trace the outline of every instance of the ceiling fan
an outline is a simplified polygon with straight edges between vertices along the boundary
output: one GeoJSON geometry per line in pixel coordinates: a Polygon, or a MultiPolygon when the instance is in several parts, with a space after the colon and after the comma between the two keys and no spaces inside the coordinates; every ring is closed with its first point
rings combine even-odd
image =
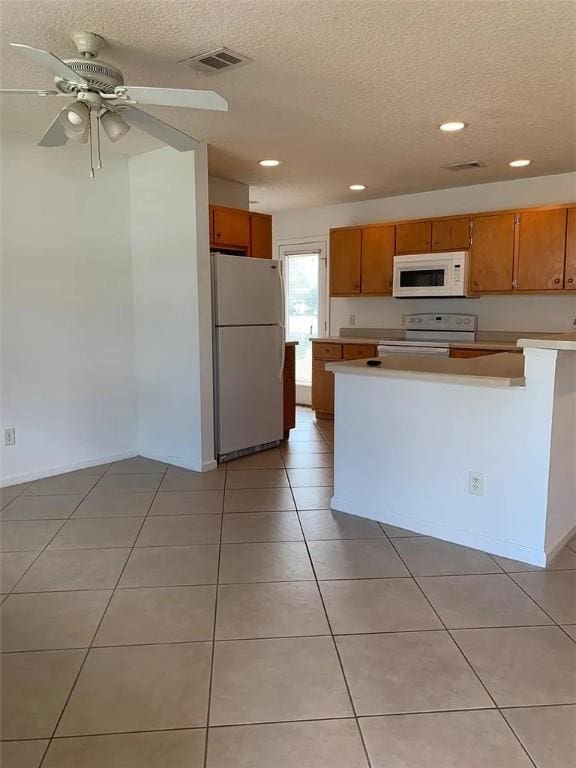
{"type": "Polygon", "coordinates": [[[112,143],[124,137],[132,125],[180,151],[191,151],[195,146],[196,139],[140,109],[136,105],[154,105],[225,111],[229,108],[226,100],[214,91],[194,90],[125,85],[123,75],[120,69],[96,57],[106,41],[98,34],[80,31],[71,36],[78,50],[78,56],[61,59],[49,52],[18,43],[9,44],[32,60],[47,67],[53,73],[55,90],[0,89],[0,94],[33,94],[44,97],[53,96],[73,97],[72,103],[61,109],[40,140],[39,145],[45,147],[63,146],[69,140],[80,143],[90,143],[90,176],[94,178],[93,163],[93,122],[95,126],[98,160],[98,167],[102,168],[100,156],[100,125],[112,143]]]}

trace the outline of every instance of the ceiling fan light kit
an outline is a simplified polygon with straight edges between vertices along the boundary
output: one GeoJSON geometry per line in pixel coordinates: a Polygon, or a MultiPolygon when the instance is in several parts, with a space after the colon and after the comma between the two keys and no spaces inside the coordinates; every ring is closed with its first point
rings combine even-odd
{"type": "Polygon", "coordinates": [[[190,151],[196,147],[197,141],[190,135],[137,108],[140,104],[226,111],[229,105],[218,93],[210,91],[134,86],[126,86],[122,72],[114,66],[97,58],[100,50],[105,44],[104,38],[92,32],[77,32],[72,37],[78,52],[78,56],[62,59],[49,52],[16,42],[9,44],[34,61],[48,68],[54,77],[55,90],[0,89],[0,94],[10,95],[69,96],[75,100],[58,114],[39,141],[39,145],[45,147],[63,146],[69,140],[81,143],[90,142],[90,177],[94,177],[93,167],[92,124],[94,120],[98,157],[98,168],[102,168],[100,158],[100,124],[111,142],[119,141],[133,125],[179,151],[190,151]]]}

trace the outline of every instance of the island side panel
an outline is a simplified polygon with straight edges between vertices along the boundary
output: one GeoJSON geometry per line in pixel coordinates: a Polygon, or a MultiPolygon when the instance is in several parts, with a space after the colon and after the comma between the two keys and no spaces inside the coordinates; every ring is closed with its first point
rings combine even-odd
{"type": "Polygon", "coordinates": [[[545,539],[552,410],[554,391],[554,351],[550,357],[534,357],[527,366],[532,380],[524,387],[498,388],[409,379],[336,373],[335,428],[335,486],[333,508],[537,565],[546,563],[545,539]],[[469,472],[483,473],[484,494],[477,497],[469,493],[469,472]]]}
{"type": "MultiPolygon", "coordinates": [[[[547,523],[546,530],[546,549],[549,555],[556,553],[576,532],[576,353],[569,351],[558,351],[557,356],[552,431],[547,523]]],[[[525,350],[528,356],[535,350],[525,350]]]]}

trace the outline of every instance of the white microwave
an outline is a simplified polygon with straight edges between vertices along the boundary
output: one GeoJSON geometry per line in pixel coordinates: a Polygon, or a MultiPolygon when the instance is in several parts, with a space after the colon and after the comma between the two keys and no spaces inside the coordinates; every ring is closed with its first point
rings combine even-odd
{"type": "Polygon", "coordinates": [[[456,252],[399,255],[394,258],[393,296],[399,298],[422,297],[463,297],[468,295],[469,252],[464,251],[456,252]]]}

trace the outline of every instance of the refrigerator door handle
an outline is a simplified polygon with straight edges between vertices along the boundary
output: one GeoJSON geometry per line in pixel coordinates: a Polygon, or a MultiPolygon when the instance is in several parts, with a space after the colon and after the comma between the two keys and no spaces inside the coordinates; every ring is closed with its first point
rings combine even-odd
{"type": "Polygon", "coordinates": [[[280,361],[280,365],[278,378],[281,383],[283,381],[283,377],[285,361],[285,335],[284,326],[280,324],[278,326],[280,333],[280,344],[281,348],[280,361]]]}
{"type": "Polygon", "coordinates": [[[278,378],[282,383],[285,361],[285,298],[284,283],[282,269],[283,264],[279,261],[278,278],[278,283],[280,294],[281,316],[280,324],[279,324],[281,339],[281,360],[278,378]]]}

